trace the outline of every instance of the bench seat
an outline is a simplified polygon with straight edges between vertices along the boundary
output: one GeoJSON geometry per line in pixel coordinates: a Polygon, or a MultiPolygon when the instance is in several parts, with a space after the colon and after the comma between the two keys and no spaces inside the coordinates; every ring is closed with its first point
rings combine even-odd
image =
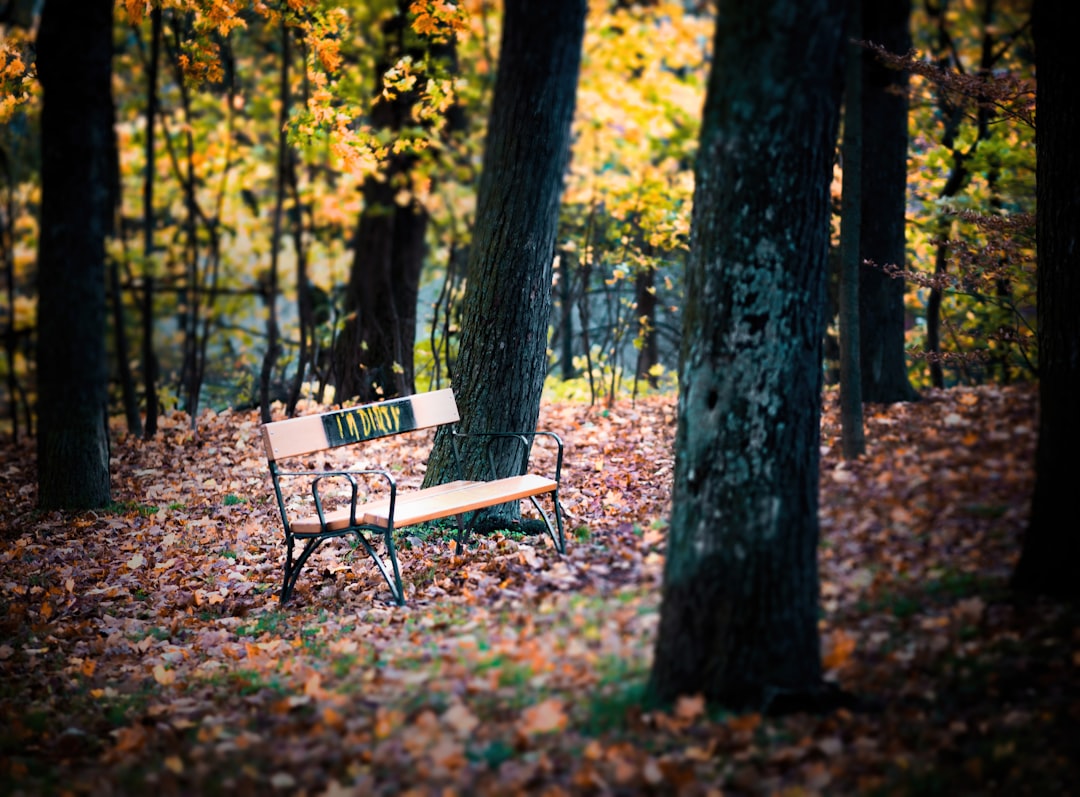
{"type": "MultiPolygon", "coordinates": [[[[528,474],[489,481],[458,480],[427,488],[397,494],[392,522],[396,529],[476,510],[499,504],[554,492],[557,486],[555,480],[534,474],[528,474]]],[[[351,509],[347,507],[325,513],[325,528],[316,514],[300,518],[291,523],[292,533],[299,537],[318,535],[325,531],[346,529],[350,524],[351,509]]],[[[385,529],[390,526],[389,498],[356,506],[356,522],[385,529]]]]}

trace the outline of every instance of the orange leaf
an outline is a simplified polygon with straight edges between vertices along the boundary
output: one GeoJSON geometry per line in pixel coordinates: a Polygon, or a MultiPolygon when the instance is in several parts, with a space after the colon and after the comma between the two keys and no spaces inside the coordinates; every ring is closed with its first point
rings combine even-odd
{"type": "Polygon", "coordinates": [[[855,649],[856,645],[855,639],[841,629],[837,629],[830,636],[828,652],[824,655],[822,664],[825,669],[836,669],[843,666],[851,656],[855,649]]]}
{"type": "Polygon", "coordinates": [[[563,707],[562,701],[557,698],[550,698],[540,703],[528,707],[523,713],[517,725],[518,732],[527,736],[561,730],[567,725],[567,716],[563,707]]]}
{"type": "Polygon", "coordinates": [[[170,685],[174,683],[176,679],[176,672],[167,669],[164,665],[159,663],[154,666],[153,675],[156,682],[162,685],[170,685]]]}
{"type": "Polygon", "coordinates": [[[679,697],[675,706],[675,715],[679,718],[688,722],[692,722],[704,714],[706,705],[704,696],[700,694],[692,696],[685,696],[679,697]]]}

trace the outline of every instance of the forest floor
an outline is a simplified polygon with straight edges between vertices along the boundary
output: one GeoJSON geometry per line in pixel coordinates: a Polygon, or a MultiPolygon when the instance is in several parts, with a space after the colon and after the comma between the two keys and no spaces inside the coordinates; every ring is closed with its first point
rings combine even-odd
{"type": "MultiPolygon", "coordinates": [[[[445,534],[413,529],[402,536],[400,556],[409,604],[399,609],[364,552],[329,543],[307,564],[292,604],[277,604],[283,541],[254,413],[203,414],[194,433],[187,417],[169,415],[155,441],[132,440],[117,426],[112,451],[114,508],[79,514],[36,511],[33,443],[0,443],[0,792],[7,794],[559,795],[1080,794],[1080,638],[1075,607],[1011,597],[1006,584],[1018,554],[1033,482],[1036,398],[1031,387],[931,391],[918,403],[867,408],[868,453],[853,463],[840,459],[835,396],[827,396],[822,432],[820,577],[822,657],[828,679],[861,699],[861,708],[779,716],[713,710],[691,695],[667,711],[641,704],[657,627],[676,411],[670,397],[619,402],[611,410],[569,402],[544,402],[540,426],[561,433],[567,444],[563,497],[571,519],[568,555],[559,557],[544,538],[495,533],[458,557],[445,534]]],[[[360,462],[392,465],[406,485],[420,481],[427,437],[366,445],[360,462]]]]}

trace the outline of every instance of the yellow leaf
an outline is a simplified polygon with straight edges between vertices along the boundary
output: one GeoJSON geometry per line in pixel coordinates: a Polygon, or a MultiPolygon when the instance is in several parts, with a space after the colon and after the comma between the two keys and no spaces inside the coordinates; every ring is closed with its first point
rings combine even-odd
{"type": "Polygon", "coordinates": [[[156,682],[162,685],[170,685],[174,683],[176,679],[176,672],[167,669],[164,665],[159,663],[154,666],[153,671],[153,675],[156,682]]]}

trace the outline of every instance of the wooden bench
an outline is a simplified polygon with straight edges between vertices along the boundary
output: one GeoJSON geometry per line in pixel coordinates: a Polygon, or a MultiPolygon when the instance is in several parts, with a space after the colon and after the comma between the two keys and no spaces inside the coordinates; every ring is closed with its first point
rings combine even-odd
{"type": "Polygon", "coordinates": [[[459,554],[472,526],[464,520],[467,513],[501,504],[529,499],[539,513],[558,552],[565,553],[563,521],[558,495],[564,449],[560,438],[552,432],[498,433],[461,433],[453,427],[460,418],[451,388],[324,413],[263,424],[262,434],[285,535],[286,552],[280,603],[288,602],[303,565],[323,541],[353,534],[379,568],[397,604],[404,605],[405,599],[393,537],[395,529],[453,516],[458,522],[456,545],[459,554]],[[356,443],[446,425],[451,425],[453,457],[460,477],[462,456],[459,444],[465,437],[480,438],[487,450],[488,479],[481,480],[458,479],[425,489],[399,490],[394,476],[386,469],[321,470],[308,467],[283,471],[278,463],[356,443]],[[532,444],[538,438],[546,438],[555,448],[554,478],[527,472],[532,444]],[[290,509],[283,484],[291,479],[305,479],[309,485],[311,497],[304,515],[290,509]],[[513,473],[496,474],[495,440],[519,449],[513,473]],[[328,487],[335,483],[348,494],[343,506],[330,510],[324,508],[328,487]],[[551,496],[555,527],[537,499],[545,494],[551,496]],[[368,535],[381,535],[385,553],[381,557],[374,547],[378,539],[368,535]]]}

